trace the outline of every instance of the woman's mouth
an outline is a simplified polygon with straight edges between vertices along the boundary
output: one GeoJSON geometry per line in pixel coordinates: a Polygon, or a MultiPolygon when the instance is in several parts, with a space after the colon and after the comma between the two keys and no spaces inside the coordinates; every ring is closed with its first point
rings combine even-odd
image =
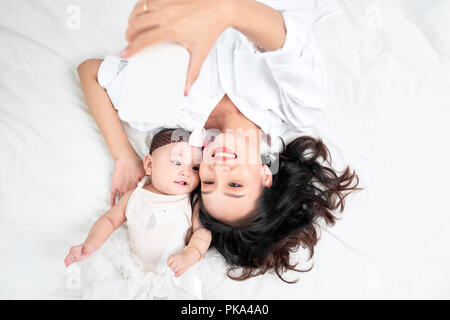
{"type": "Polygon", "coordinates": [[[219,160],[223,161],[236,159],[237,157],[236,153],[235,153],[231,150],[225,147],[220,147],[213,150],[212,157],[214,160],[219,160]]]}

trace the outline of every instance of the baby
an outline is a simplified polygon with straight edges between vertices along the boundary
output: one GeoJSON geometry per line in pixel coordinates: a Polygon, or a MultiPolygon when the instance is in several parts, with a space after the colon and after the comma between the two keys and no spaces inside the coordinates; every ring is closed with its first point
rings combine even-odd
{"type": "Polygon", "coordinates": [[[190,193],[197,189],[199,182],[198,170],[201,159],[201,148],[192,146],[188,142],[189,133],[180,129],[164,129],[153,137],[149,153],[143,160],[146,175],[139,183],[136,189],[128,192],[121,197],[120,201],[95,222],[83,244],[72,247],[64,262],[67,267],[74,262],[82,261],[90,256],[106,241],[113,231],[127,221],[130,246],[131,251],[142,261],[145,271],[152,271],[158,274],[163,273],[168,265],[172,270],[177,278],[181,275],[190,267],[200,260],[209,247],[211,240],[211,233],[201,225],[198,216],[198,206],[191,210],[191,200],[190,193]]]}

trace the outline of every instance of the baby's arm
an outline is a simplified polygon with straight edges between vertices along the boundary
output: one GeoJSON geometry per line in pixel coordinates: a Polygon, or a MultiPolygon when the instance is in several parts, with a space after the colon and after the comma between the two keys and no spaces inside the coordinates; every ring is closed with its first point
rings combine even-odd
{"type": "Polygon", "coordinates": [[[115,230],[126,221],[125,212],[127,203],[132,191],[128,191],[120,200],[120,201],[95,222],[83,244],[77,246],[73,246],[70,250],[64,261],[66,268],[74,262],[85,260],[87,258],[99,248],[100,248],[112,233],[115,230]]]}
{"type": "Polygon", "coordinates": [[[211,232],[202,226],[198,216],[198,210],[200,206],[196,205],[193,211],[192,218],[193,229],[193,233],[190,240],[188,244],[184,249],[182,253],[176,253],[172,255],[168,258],[168,264],[170,268],[174,271],[176,277],[180,276],[190,267],[200,260],[209,248],[212,239],[211,232]]]}

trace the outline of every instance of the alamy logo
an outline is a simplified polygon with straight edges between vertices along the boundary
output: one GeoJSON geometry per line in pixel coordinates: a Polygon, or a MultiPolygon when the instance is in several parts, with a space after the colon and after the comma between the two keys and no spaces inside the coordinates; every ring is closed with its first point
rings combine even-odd
{"type": "Polygon", "coordinates": [[[70,30],[76,30],[80,29],[81,25],[81,10],[79,6],[75,5],[71,5],[67,7],[66,12],[68,15],[66,22],[67,28],[70,30]]]}
{"type": "Polygon", "coordinates": [[[66,271],[67,275],[66,285],[67,289],[72,290],[76,290],[80,289],[81,285],[81,274],[79,266],[71,265],[72,266],[68,267],[66,271]]]}

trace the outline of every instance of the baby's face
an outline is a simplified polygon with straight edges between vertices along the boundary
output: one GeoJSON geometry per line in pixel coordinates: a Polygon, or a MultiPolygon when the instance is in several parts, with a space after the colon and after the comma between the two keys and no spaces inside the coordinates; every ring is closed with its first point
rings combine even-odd
{"type": "MultiPolygon", "coordinates": [[[[202,159],[202,153],[201,148],[193,147],[185,142],[174,142],[158,148],[151,155],[151,179],[153,187],[162,193],[172,195],[178,195],[192,192],[199,185],[199,166],[202,159]]],[[[149,169],[147,165],[146,170],[149,169]]]]}

